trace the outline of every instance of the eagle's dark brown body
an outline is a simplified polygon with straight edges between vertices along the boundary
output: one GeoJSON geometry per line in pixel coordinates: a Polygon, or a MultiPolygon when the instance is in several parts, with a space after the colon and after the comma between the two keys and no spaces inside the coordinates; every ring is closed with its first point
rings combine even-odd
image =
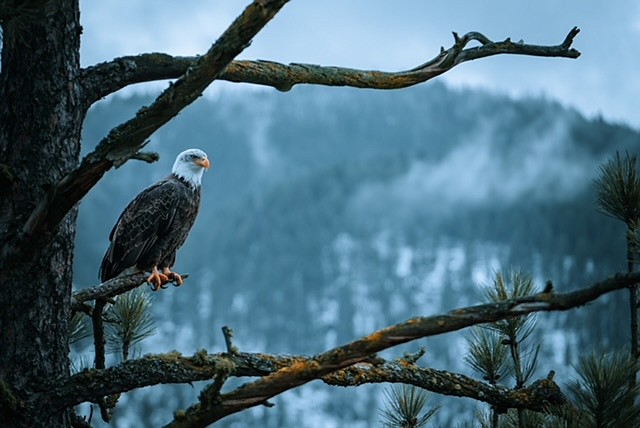
{"type": "Polygon", "coordinates": [[[200,201],[200,186],[192,186],[182,179],[173,174],[142,191],[126,208],[119,218],[110,235],[110,245],[103,259],[99,274],[102,282],[115,277],[132,266],[141,271],[150,271],[155,267],[160,269],[171,268],[175,261],[176,252],[185,241],[198,213],[200,201]]]}

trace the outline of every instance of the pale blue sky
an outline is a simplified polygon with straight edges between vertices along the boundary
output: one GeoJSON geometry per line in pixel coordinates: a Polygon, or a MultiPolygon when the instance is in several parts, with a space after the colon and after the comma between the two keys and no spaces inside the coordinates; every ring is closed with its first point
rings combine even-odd
{"type": "MultiPolygon", "coordinates": [[[[578,109],[589,116],[601,114],[609,120],[622,121],[640,129],[640,78],[640,2],[632,0],[601,1],[595,0],[541,0],[526,2],[522,0],[474,2],[458,0],[440,1],[408,0],[292,0],[254,40],[253,44],[240,55],[244,59],[266,59],[283,62],[302,62],[394,71],[413,67],[433,57],[441,46],[449,47],[452,42],[451,32],[479,31],[496,41],[509,37],[531,43],[558,44],[575,24],[582,30],[573,45],[584,54],[577,60],[506,56],[489,58],[461,65],[440,78],[451,85],[480,87],[517,96],[543,95],[578,109]]],[[[103,2],[83,0],[81,19],[84,27],[82,61],[86,65],[108,60],[116,56],[152,52],[165,52],[178,55],[192,55],[204,52],[250,0],[184,0],[180,2],[164,0],[114,0],[103,2]]]]}

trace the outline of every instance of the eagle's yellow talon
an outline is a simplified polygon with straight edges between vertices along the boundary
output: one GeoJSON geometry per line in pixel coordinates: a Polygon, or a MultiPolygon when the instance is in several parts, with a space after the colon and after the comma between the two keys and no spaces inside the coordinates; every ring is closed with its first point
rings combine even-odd
{"type": "Polygon", "coordinates": [[[168,281],[173,282],[175,286],[180,286],[184,283],[183,282],[182,276],[175,272],[172,272],[168,267],[164,267],[166,268],[163,268],[163,274],[167,276],[168,277],[168,281]]]}
{"type": "Polygon", "coordinates": [[[176,286],[180,286],[183,285],[183,280],[181,276],[179,274],[175,273],[174,274],[174,281],[176,286]]]}
{"type": "Polygon", "coordinates": [[[147,283],[151,283],[153,291],[157,291],[161,288],[167,288],[162,286],[170,281],[169,280],[168,276],[163,273],[159,272],[156,267],[153,267],[151,275],[147,279],[147,283]]]}

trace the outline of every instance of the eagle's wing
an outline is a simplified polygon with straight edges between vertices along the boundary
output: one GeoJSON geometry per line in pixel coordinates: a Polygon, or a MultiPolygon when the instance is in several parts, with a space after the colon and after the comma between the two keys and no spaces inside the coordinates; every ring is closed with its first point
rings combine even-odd
{"type": "Polygon", "coordinates": [[[100,278],[103,282],[116,276],[129,267],[135,266],[138,262],[153,246],[160,237],[168,232],[175,217],[177,208],[175,201],[175,184],[168,180],[163,180],[144,190],[128,205],[120,216],[110,234],[110,245],[103,259],[100,269],[100,278]]]}

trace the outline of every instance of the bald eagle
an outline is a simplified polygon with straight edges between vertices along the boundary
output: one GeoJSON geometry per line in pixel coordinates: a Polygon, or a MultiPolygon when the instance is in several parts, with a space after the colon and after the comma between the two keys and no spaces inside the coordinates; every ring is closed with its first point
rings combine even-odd
{"type": "Polygon", "coordinates": [[[157,290],[172,280],[179,286],[183,282],[180,275],[171,271],[175,261],[176,252],[185,241],[189,231],[193,225],[199,209],[201,189],[201,181],[204,171],[211,166],[206,154],[200,149],[190,149],[178,154],[169,176],[145,189],[130,202],[118,219],[109,236],[110,244],[101,263],[99,274],[102,283],[123,273],[150,272],[147,282],[152,285],[153,290],[157,290]]]}

